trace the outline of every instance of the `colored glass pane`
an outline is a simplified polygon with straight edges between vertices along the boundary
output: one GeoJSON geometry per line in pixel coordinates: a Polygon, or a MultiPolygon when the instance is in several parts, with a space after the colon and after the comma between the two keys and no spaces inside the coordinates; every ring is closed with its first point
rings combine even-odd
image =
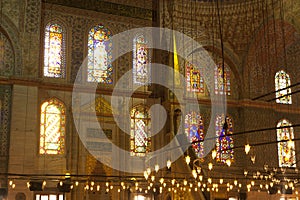
{"type": "Polygon", "coordinates": [[[291,95],[289,95],[291,92],[291,88],[287,88],[288,87],[291,85],[290,77],[289,76],[285,71],[281,70],[282,71],[277,72],[275,76],[275,83],[276,97],[277,98],[276,101],[277,103],[288,104],[292,104],[292,100],[291,95]],[[285,89],[286,87],[287,89],[285,89]],[[282,98],[279,98],[280,97],[282,98]]]}
{"type": "Polygon", "coordinates": [[[219,94],[223,95],[223,94],[227,95],[231,95],[230,82],[230,71],[226,65],[224,68],[225,72],[224,73],[224,79],[223,76],[222,64],[218,64],[215,68],[215,78],[214,76],[215,82],[215,94],[219,94]]]}
{"type": "Polygon", "coordinates": [[[150,71],[151,67],[150,56],[150,52],[148,48],[148,42],[143,35],[142,35],[135,37],[133,43],[133,79],[135,84],[139,84],[148,83],[150,82],[150,71]]]}
{"type": "Polygon", "coordinates": [[[64,152],[65,129],[65,107],[61,102],[56,99],[50,99],[50,100],[43,103],[41,107],[41,113],[40,136],[40,151],[39,149],[40,154],[63,154],[64,152]]]}
{"type": "Polygon", "coordinates": [[[233,132],[233,123],[231,118],[227,116],[226,119],[227,124],[227,128],[225,130],[224,122],[225,124],[225,118],[223,114],[222,115],[218,115],[216,118],[216,137],[217,135],[216,144],[216,149],[217,153],[216,158],[217,161],[225,163],[228,159],[232,161],[233,161],[234,157],[234,149],[233,151],[234,144],[233,139],[231,135],[233,132]]]}
{"type": "Polygon", "coordinates": [[[89,31],[88,40],[88,58],[87,81],[90,82],[96,82],[101,83],[112,84],[113,82],[112,78],[113,72],[112,61],[112,44],[110,40],[111,32],[101,24],[94,27],[89,31]]]}
{"type": "Polygon", "coordinates": [[[64,78],[65,76],[65,63],[64,58],[65,60],[64,51],[64,35],[63,30],[61,26],[57,24],[49,24],[46,28],[45,32],[45,36],[44,57],[44,76],[46,77],[59,78],[64,78]]]}
{"type": "Polygon", "coordinates": [[[131,112],[131,139],[130,141],[131,155],[141,156],[145,156],[145,152],[146,153],[150,151],[151,139],[149,136],[150,134],[150,118],[148,114],[148,109],[142,106],[138,106],[134,108],[133,108],[131,112]]]}
{"type": "Polygon", "coordinates": [[[195,92],[204,93],[204,82],[202,76],[200,75],[200,71],[194,67],[191,63],[187,62],[186,63],[186,83],[187,91],[190,91],[195,92]]]}
{"type": "Polygon", "coordinates": [[[199,158],[203,158],[204,156],[204,142],[203,144],[204,136],[204,132],[203,121],[201,115],[193,111],[185,115],[185,132],[196,154],[199,158]]]}
{"type": "Polygon", "coordinates": [[[280,167],[296,167],[295,147],[295,145],[294,141],[291,141],[295,138],[294,137],[293,127],[280,128],[281,127],[287,126],[291,126],[292,124],[286,120],[284,119],[277,124],[277,126],[279,129],[277,129],[278,152],[279,166],[280,167]],[[283,140],[285,141],[281,142],[279,142],[283,140]]]}

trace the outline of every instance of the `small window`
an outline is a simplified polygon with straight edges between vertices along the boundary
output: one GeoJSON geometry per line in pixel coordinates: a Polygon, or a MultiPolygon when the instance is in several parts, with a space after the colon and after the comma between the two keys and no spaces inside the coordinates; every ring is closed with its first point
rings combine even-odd
{"type": "Polygon", "coordinates": [[[50,23],[46,26],[45,33],[44,54],[44,68],[43,72],[45,77],[58,78],[65,78],[65,36],[63,27],[61,25],[54,23],[50,23]]]}
{"type": "Polygon", "coordinates": [[[139,105],[141,106],[139,106],[134,107],[131,111],[131,141],[130,139],[131,155],[134,156],[145,156],[146,153],[150,151],[151,141],[150,133],[150,129],[151,125],[149,112],[147,107],[139,105]]]}
{"type": "Polygon", "coordinates": [[[295,147],[295,144],[293,140],[294,138],[294,134],[293,127],[280,128],[280,127],[291,126],[293,125],[290,122],[285,119],[282,119],[277,125],[277,135],[278,147],[278,151],[279,167],[296,167],[295,147]],[[282,141],[283,139],[283,142],[279,142],[282,141]]]}
{"type": "Polygon", "coordinates": [[[203,144],[204,136],[204,132],[203,121],[201,115],[193,111],[185,115],[185,132],[196,154],[199,158],[203,158],[204,156],[204,142],[203,144]]]}
{"type": "Polygon", "coordinates": [[[275,81],[276,99],[276,103],[287,104],[292,104],[292,99],[290,94],[291,92],[291,88],[286,88],[289,87],[291,85],[291,81],[289,76],[285,71],[281,70],[275,74],[275,81]]]}
{"type": "Polygon", "coordinates": [[[215,75],[214,80],[215,78],[215,94],[219,94],[222,95],[224,94],[229,96],[230,94],[231,96],[230,79],[230,71],[229,69],[225,64],[224,69],[224,76],[223,78],[223,73],[222,64],[218,64],[215,68],[215,75]]]}
{"type": "Polygon", "coordinates": [[[52,154],[57,155],[62,154],[64,153],[65,137],[65,122],[66,118],[65,113],[65,105],[57,99],[54,98],[44,102],[41,106],[40,139],[40,148],[39,153],[42,154],[52,154]]]}
{"type": "Polygon", "coordinates": [[[198,69],[190,63],[188,62],[186,62],[186,83],[187,91],[191,92],[204,93],[204,82],[203,78],[200,73],[200,70],[198,69]]]}
{"type": "Polygon", "coordinates": [[[35,200],[65,200],[64,195],[62,194],[36,194],[35,196],[35,200]]]}
{"type": "Polygon", "coordinates": [[[88,57],[87,80],[89,82],[94,82],[108,84],[113,84],[112,74],[113,76],[112,57],[112,44],[110,40],[111,36],[111,32],[101,24],[100,24],[90,29],[88,36],[88,57]]]}
{"type": "Polygon", "coordinates": [[[233,132],[233,124],[232,119],[228,116],[225,117],[223,113],[222,115],[218,115],[216,119],[216,137],[217,135],[216,144],[216,149],[217,153],[216,158],[217,161],[225,163],[227,159],[228,160],[233,161],[234,157],[234,149],[233,151],[234,144],[233,139],[231,135],[233,132]],[[226,119],[226,128],[224,124],[226,119]]]}
{"type": "Polygon", "coordinates": [[[148,47],[148,42],[145,37],[144,35],[139,35],[134,38],[133,45],[133,76],[134,84],[140,84],[149,83],[151,78],[150,74],[151,66],[151,58],[150,51],[148,47]]]}

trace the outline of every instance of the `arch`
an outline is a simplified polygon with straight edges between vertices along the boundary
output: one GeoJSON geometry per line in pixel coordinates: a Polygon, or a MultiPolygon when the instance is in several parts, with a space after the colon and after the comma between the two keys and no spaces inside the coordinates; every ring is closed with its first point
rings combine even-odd
{"type": "Polygon", "coordinates": [[[55,155],[64,154],[65,146],[65,134],[66,126],[65,128],[66,118],[66,108],[63,102],[55,98],[51,98],[41,103],[40,124],[40,143],[39,154],[51,154],[55,155]]]}
{"type": "Polygon", "coordinates": [[[151,147],[151,139],[150,135],[151,123],[151,117],[149,112],[149,108],[144,105],[138,105],[134,107],[133,107],[130,114],[131,115],[130,130],[130,147],[131,155],[134,156],[145,156],[145,154],[151,150],[150,145],[151,147]]]}
{"type": "Polygon", "coordinates": [[[227,115],[225,119],[225,117],[223,113],[222,115],[217,115],[216,118],[216,145],[216,152],[217,150],[216,160],[219,162],[225,163],[227,159],[228,160],[233,161],[234,159],[234,153],[233,146],[234,148],[234,143],[233,139],[231,135],[233,132],[233,121],[231,117],[227,115]],[[225,120],[226,120],[226,124],[225,125],[225,120]]]}
{"type": "Polygon", "coordinates": [[[9,40],[13,50],[14,54],[14,65],[11,73],[15,75],[21,75],[22,71],[22,67],[21,60],[22,59],[21,52],[20,41],[19,36],[20,34],[17,27],[14,24],[5,14],[2,14],[2,17],[0,27],[0,32],[2,32],[7,38],[9,40]]]}
{"type": "Polygon", "coordinates": [[[64,26],[54,21],[51,21],[46,25],[44,35],[44,59],[43,76],[47,77],[56,78],[65,78],[66,76],[66,41],[65,43],[66,37],[66,30],[64,26]]]}
{"type": "Polygon", "coordinates": [[[12,44],[10,40],[4,31],[1,31],[1,28],[0,30],[0,69],[0,74],[4,76],[9,76],[14,74],[15,64],[15,55],[14,50],[12,44]]]}
{"type": "Polygon", "coordinates": [[[112,36],[111,31],[102,24],[98,24],[90,29],[88,35],[88,56],[87,79],[88,82],[95,82],[109,84],[113,84],[113,69],[111,59],[112,61],[112,44],[109,38],[112,36]]]}
{"type": "Polygon", "coordinates": [[[295,144],[293,140],[294,138],[294,132],[293,127],[279,128],[281,127],[288,126],[292,126],[292,125],[288,120],[284,119],[281,119],[277,124],[277,135],[278,153],[279,167],[296,167],[295,145],[295,144]],[[281,143],[282,140],[286,140],[282,142],[281,143]]]}
{"type": "Polygon", "coordinates": [[[276,72],[275,77],[275,91],[277,91],[276,94],[276,103],[287,104],[292,104],[292,97],[291,95],[287,95],[291,93],[291,88],[287,88],[288,87],[291,85],[291,82],[289,74],[288,74],[283,70],[279,70],[281,71],[276,72]],[[286,88],[288,89],[284,89],[284,88],[286,88]],[[279,98],[280,97],[282,98],[279,98]]]}

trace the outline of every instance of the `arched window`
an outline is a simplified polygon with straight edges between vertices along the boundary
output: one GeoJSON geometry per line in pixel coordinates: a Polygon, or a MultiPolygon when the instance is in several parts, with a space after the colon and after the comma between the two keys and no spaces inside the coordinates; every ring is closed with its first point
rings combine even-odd
{"type": "Polygon", "coordinates": [[[43,73],[45,77],[58,78],[65,78],[65,35],[63,27],[61,25],[54,23],[50,23],[46,26],[45,33],[44,54],[44,69],[43,73]]]}
{"type": "Polygon", "coordinates": [[[203,121],[201,115],[193,111],[185,115],[185,132],[192,146],[195,151],[195,152],[199,158],[203,158],[204,156],[204,142],[203,144],[204,136],[204,132],[203,121]]]}
{"type": "Polygon", "coordinates": [[[204,83],[203,78],[200,74],[200,70],[194,67],[191,63],[187,62],[186,62],[185,66],[186,70],[186,81],[187,91],[202,93],[204,93],[204,83]]]}
{"type": "Polygon", "coordinates": [[[148,48],[148,42],[144,36],[145,35],[139,35],[134,38],[133,43],[133,79],[135,84],[138,84],[149,83],[151,78],[150,74],[151,70],[151,57],[150,52],[148,48]]]}
{"type": "Polygon", "coordinates": [[[112,61],[112,44],[110,40],[111,32],[101,24],[100,24],[90,29],[88,36],[88,55],[87,82],[95,82],[109,84],[113,83],[112,77],[113,71],[112,64],[111,59],[112,61]]]}
{"type": "Polygon", "coordinates": [[[131,155],[141,156],[145,156],[145,152],[146,153],[150,151],[151,140],[150,135],[150,129],[151,125],[150,116],[148,109],[144,106],[135,106],[131,111],[131,139],[130,141],[131,155]]]}
{"type": "Polygon", "coordinates": [[[58,100],[54,98],[51,99],[46,101],[41,105],[40,131],[40,148],[39,153],[42,154],[62,154],[64,153],[65,139],[65,123],[66,119],[65,112],[65,105],[61,102],[58,100]]]}
{"type": "Polygon", "coordinates": [[[214,80],[215,78],[215,94],[219,94],[224,95],[222,94],[231,95],[230,82],[230,71],[229,69],[225,64],[224,69],[224,81],[223,79],[223,75],[222,64],[219,64],[215,66],[215,75],[214,80]]]}
{"type": "Polygon", "coordinates": [[[217,135],[216,144],[216,149],[217,153],[216,158],[217,161],[225,163],[227,159],[228,160],[232,161],[234,158],[234,153],[233,149],[234,145],[233,139],[231,135],[233,132],[233,124],[232,119],[228,116],[226,116],[226,121],[227,123],[225,125],[225,118],[223,113],[222,115],[218,115],[216,118],[216,137],[217,135]]]}
{"type": "Polygon", "coordinates": [[[292,99],[290,94],[291,92],[291,88],[283,89],[290,86],[291,84],[290,78],[288,74],[285,71],[281,70],[280,71],[276,73],[275,78],[275,90],[277,91],[276,94],[276,103],[288,104],[292,104],[292,99]],[[279,98],[280,97],[282,98],[279,98]]]}
{"type": "Polygon", "coordinates": [[[296,167],[295,147],[295,145],[293,140],[294,138],[293,127],[282,128],[279,127],[289,126],[293,125],[290,122],[285,119],[283,119],[277,124],[277,128],[281,128],[279,129],[277,129],[278,152],[279,166],[280,167],[296,167]],[[286,140],[282,142],[279,142],[283,140],[286,140]]]}

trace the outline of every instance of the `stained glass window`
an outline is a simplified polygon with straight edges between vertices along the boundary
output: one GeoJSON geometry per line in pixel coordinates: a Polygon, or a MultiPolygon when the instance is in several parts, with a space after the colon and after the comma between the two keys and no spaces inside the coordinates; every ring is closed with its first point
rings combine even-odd
{"type": "Polygon", "coordinates": [[[145,152],[146,153],[150,151],[151,142],[151,138],[149,137],[150,133],[151,122],[150,121],[150,116],[147,108],[143,106],[135,106],[131,111],[131,137],[130,141],[131,155],[141,156],[145,156],[145,152]]]}
{"type": "Polygon", "coordinates": [[[292,100],[291,95],[287,95],[291,93],[291,88],[283,89],[290,86],[291,84],[290,78],[288,74],[285,71],[281,70],[280,71],[276,73],[275,78],[275,90],[277,91],[276,94],[276,103],[288,104],[292,104],[292,100]],[[282,98],[279,98],[280,97],[282,98]]]}
{"type": "Polygon", "coordinates": [[[148,48],[148,42],[144,36],[143,35],[139,35],[134,38],[133,45],[133,79],[135,84],[139,84],[148,83],[150,82],[150,80],[151,60],[150,62],[151,57],[150,52],[148,48]]]}
{"type": "MultiPolygon", "coordinates": [[[[285,128],[277,129],[278,152],[279,166],[280,167],[296,167],[295,147],[295,145],[294,141],[291,141],[295,138],[294,137],[293,127],[289,127],[285,128]],[[287,140],[283,142],[279,142],[283,140],[287,140]]],[[[277,125],[277,127],[291,126],[292,125],[290,122],[285,119],[282,119],[277,125]]]]}
{"type": "Polygon", "coordinates": [[[63,28],[59,24],[51,23],[46,26],[45,33],[44,55],[44,72],[43,72],[45,77],[60,78],[65,78],[65,43],[64,32],[63,28]]]}
{"type": "Polygon", "coordinates": [[[224,95],[222,94],[231,95],[230,82],[230,71],[229,69],[225,64],[224,68],[225,72],[224,73],[224,78],[223,80],[223,75],[222,64],[217,64],[215,68],[215,78],[214,76],[215,82],[215,94],[219,94],[224,95]]]}
{"type": "Polygon", "coordinates": [[[40,137],[40,148],[39,153],[42,154],[63,154],[64,152],[65,136],[65,122],[66,118],[65,113],[65,107],[63,103],[58,100],[54,98],[44,102],[41,106],[40,137]]]}
{"type": "Polygon", "coordinates": [[[195,152],[199,158],[203,158],[204,156],[204,148],[203,144],[204,136],[204,132],[203,121],[201,115],[193,111],[185,115],[185,132],[190,141],[195,152]]]}
{"type": "Polygon", "coordinates": [[[225,163],[227,159],[228,160],[233,161],[234,157],[234,149],[233,151],[234,144],[233,139],[231,135],[233,132],[233,124],[232,119],[228,116],[226,116],[226,124],[224,127],[225,119],[224,114],[216,116],[216,137],[217,135],[216,144],[216,149],[217,153],[216,158],[217,161],[225,163]]]}
{"type": "Polygon", "coordinates": [[[87,82],[95,82],[109,84],[113,84],[112,74],[113,76],[112,57],[112,44],[110,40],[111,36],[111,32],[101,24],[100,24],[90,29],[88,37],[88,61],[87,82]]]}
{"type": "Polygon", "coordinates": [[[203,78],[200,74],[200,70],[194,67],[191,63],[187,62],[186,63],[186,83],[187,91],[197,92],[202,93],[204,93],[204,83],[203,78]]]}

